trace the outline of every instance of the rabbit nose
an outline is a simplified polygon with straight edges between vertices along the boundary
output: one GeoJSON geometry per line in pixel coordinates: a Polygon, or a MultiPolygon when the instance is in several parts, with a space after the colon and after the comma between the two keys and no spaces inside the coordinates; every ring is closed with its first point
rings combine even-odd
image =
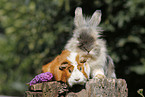
{"type": "Polygon", "coordinates": [[[76,78],[75,81],[79,81],[80,79],[81,78],[76,78]]]}

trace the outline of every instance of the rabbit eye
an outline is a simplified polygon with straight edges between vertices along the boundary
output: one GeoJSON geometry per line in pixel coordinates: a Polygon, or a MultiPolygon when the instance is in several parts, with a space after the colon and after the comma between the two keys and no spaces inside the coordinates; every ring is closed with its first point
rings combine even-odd
{"type": "Polygon", "coordinates": [[[85,57],[81,57],[80,59],[80,63],[86,63],[87,62],[87,58],[85,57]]]}
{"type": "Polygon", "coordinates": [[[87,61],[85,60],[81,60],[80,63],[85,63],[87,61]]]}

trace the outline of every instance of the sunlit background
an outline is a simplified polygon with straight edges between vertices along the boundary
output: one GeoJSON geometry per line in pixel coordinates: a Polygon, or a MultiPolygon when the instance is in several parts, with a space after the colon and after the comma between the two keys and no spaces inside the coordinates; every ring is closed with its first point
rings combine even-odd
{"type": "Polygon", "coordinates": [[[108,52],[115,62],[116,70],[117,77],[127,80],[127,86],[129,90],[129,97],[136,97],[140,95],[137,94],[137,90],[145,88],[145,0],[0,0],[0,95],[6,95],[23,96],[24,92],[27,88],[26,84],[37,74],[41,73],[41,66],[49,62],[64,49],[64,46],[69,38],[71,37],[73,28],[74,28],[73,21],[75,8],[79,6],[83,8],[83,12],[87,16],[91,16],[95,10],[102,10],[102,20],[100,25],[104,30],[102,38],[106,40],[107,44],[108,52]]]}

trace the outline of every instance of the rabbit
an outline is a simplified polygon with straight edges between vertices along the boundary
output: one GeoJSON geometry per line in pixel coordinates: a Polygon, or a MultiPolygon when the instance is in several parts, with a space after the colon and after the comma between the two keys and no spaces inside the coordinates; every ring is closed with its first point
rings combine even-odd
{"type": "Polygon", "coordinates": [[[101,12],[100,10],[96,10],[93,14],[91,18],[84,18],[82,14],[82,9],[81,7],[77,7],[75,11],[75,16],[74,20],[75,28],[73,32],[73,36],[68,41],[65,46],[64,49],[74,52],[78,53],[80,55],[80,59],[85,60],[87,60],[87,64],[89,64],[90,68],[90,77],[93,78],[102,79],[107,77],[112,78],[116,78],[115,70],[114,69],[114,65],[112,60],[107,53],[106,44],[105,40],[101,39],[100,36],[102,29],[99,27],[98,26],[101,20],[101,12]]]}
{"type": "Polygon", "coordinates": [[[79,58],[79,55],[78,54],[74,52],[70,52],[69,50],[63,50],[61,54],[57,56],[54,60],[47,64],[42,66],[42,72],[48,72],[52,73],[54,77],[53,80],[60,81],[67,83],[70,87],[74,87],[72,86],[78,84],[80,85],[84,85],[86,83],[90,76],[90,69],[89,65],[87,65],[85,61],[82,60],[82,62],[79,58]]]}

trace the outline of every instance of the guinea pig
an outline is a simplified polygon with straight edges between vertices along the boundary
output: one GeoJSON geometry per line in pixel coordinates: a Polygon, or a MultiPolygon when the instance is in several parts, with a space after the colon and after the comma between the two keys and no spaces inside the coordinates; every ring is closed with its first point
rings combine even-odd
{"type": "Polygon", "coordinates": [[[86,64],[86,60],[80,60],[78,53],[72,52],[71,52],[68,50],[63,50],[61,54],[57,56],[54,60],[47,64],[43,66],[42,67],[42,72],[48,72],[52,73],[54,77],[53,80],[65,82],[66,83],[71,87],[76,84],[84,85],[89,78],[90,74],[90,68],[88,64],[86,64]]]}

